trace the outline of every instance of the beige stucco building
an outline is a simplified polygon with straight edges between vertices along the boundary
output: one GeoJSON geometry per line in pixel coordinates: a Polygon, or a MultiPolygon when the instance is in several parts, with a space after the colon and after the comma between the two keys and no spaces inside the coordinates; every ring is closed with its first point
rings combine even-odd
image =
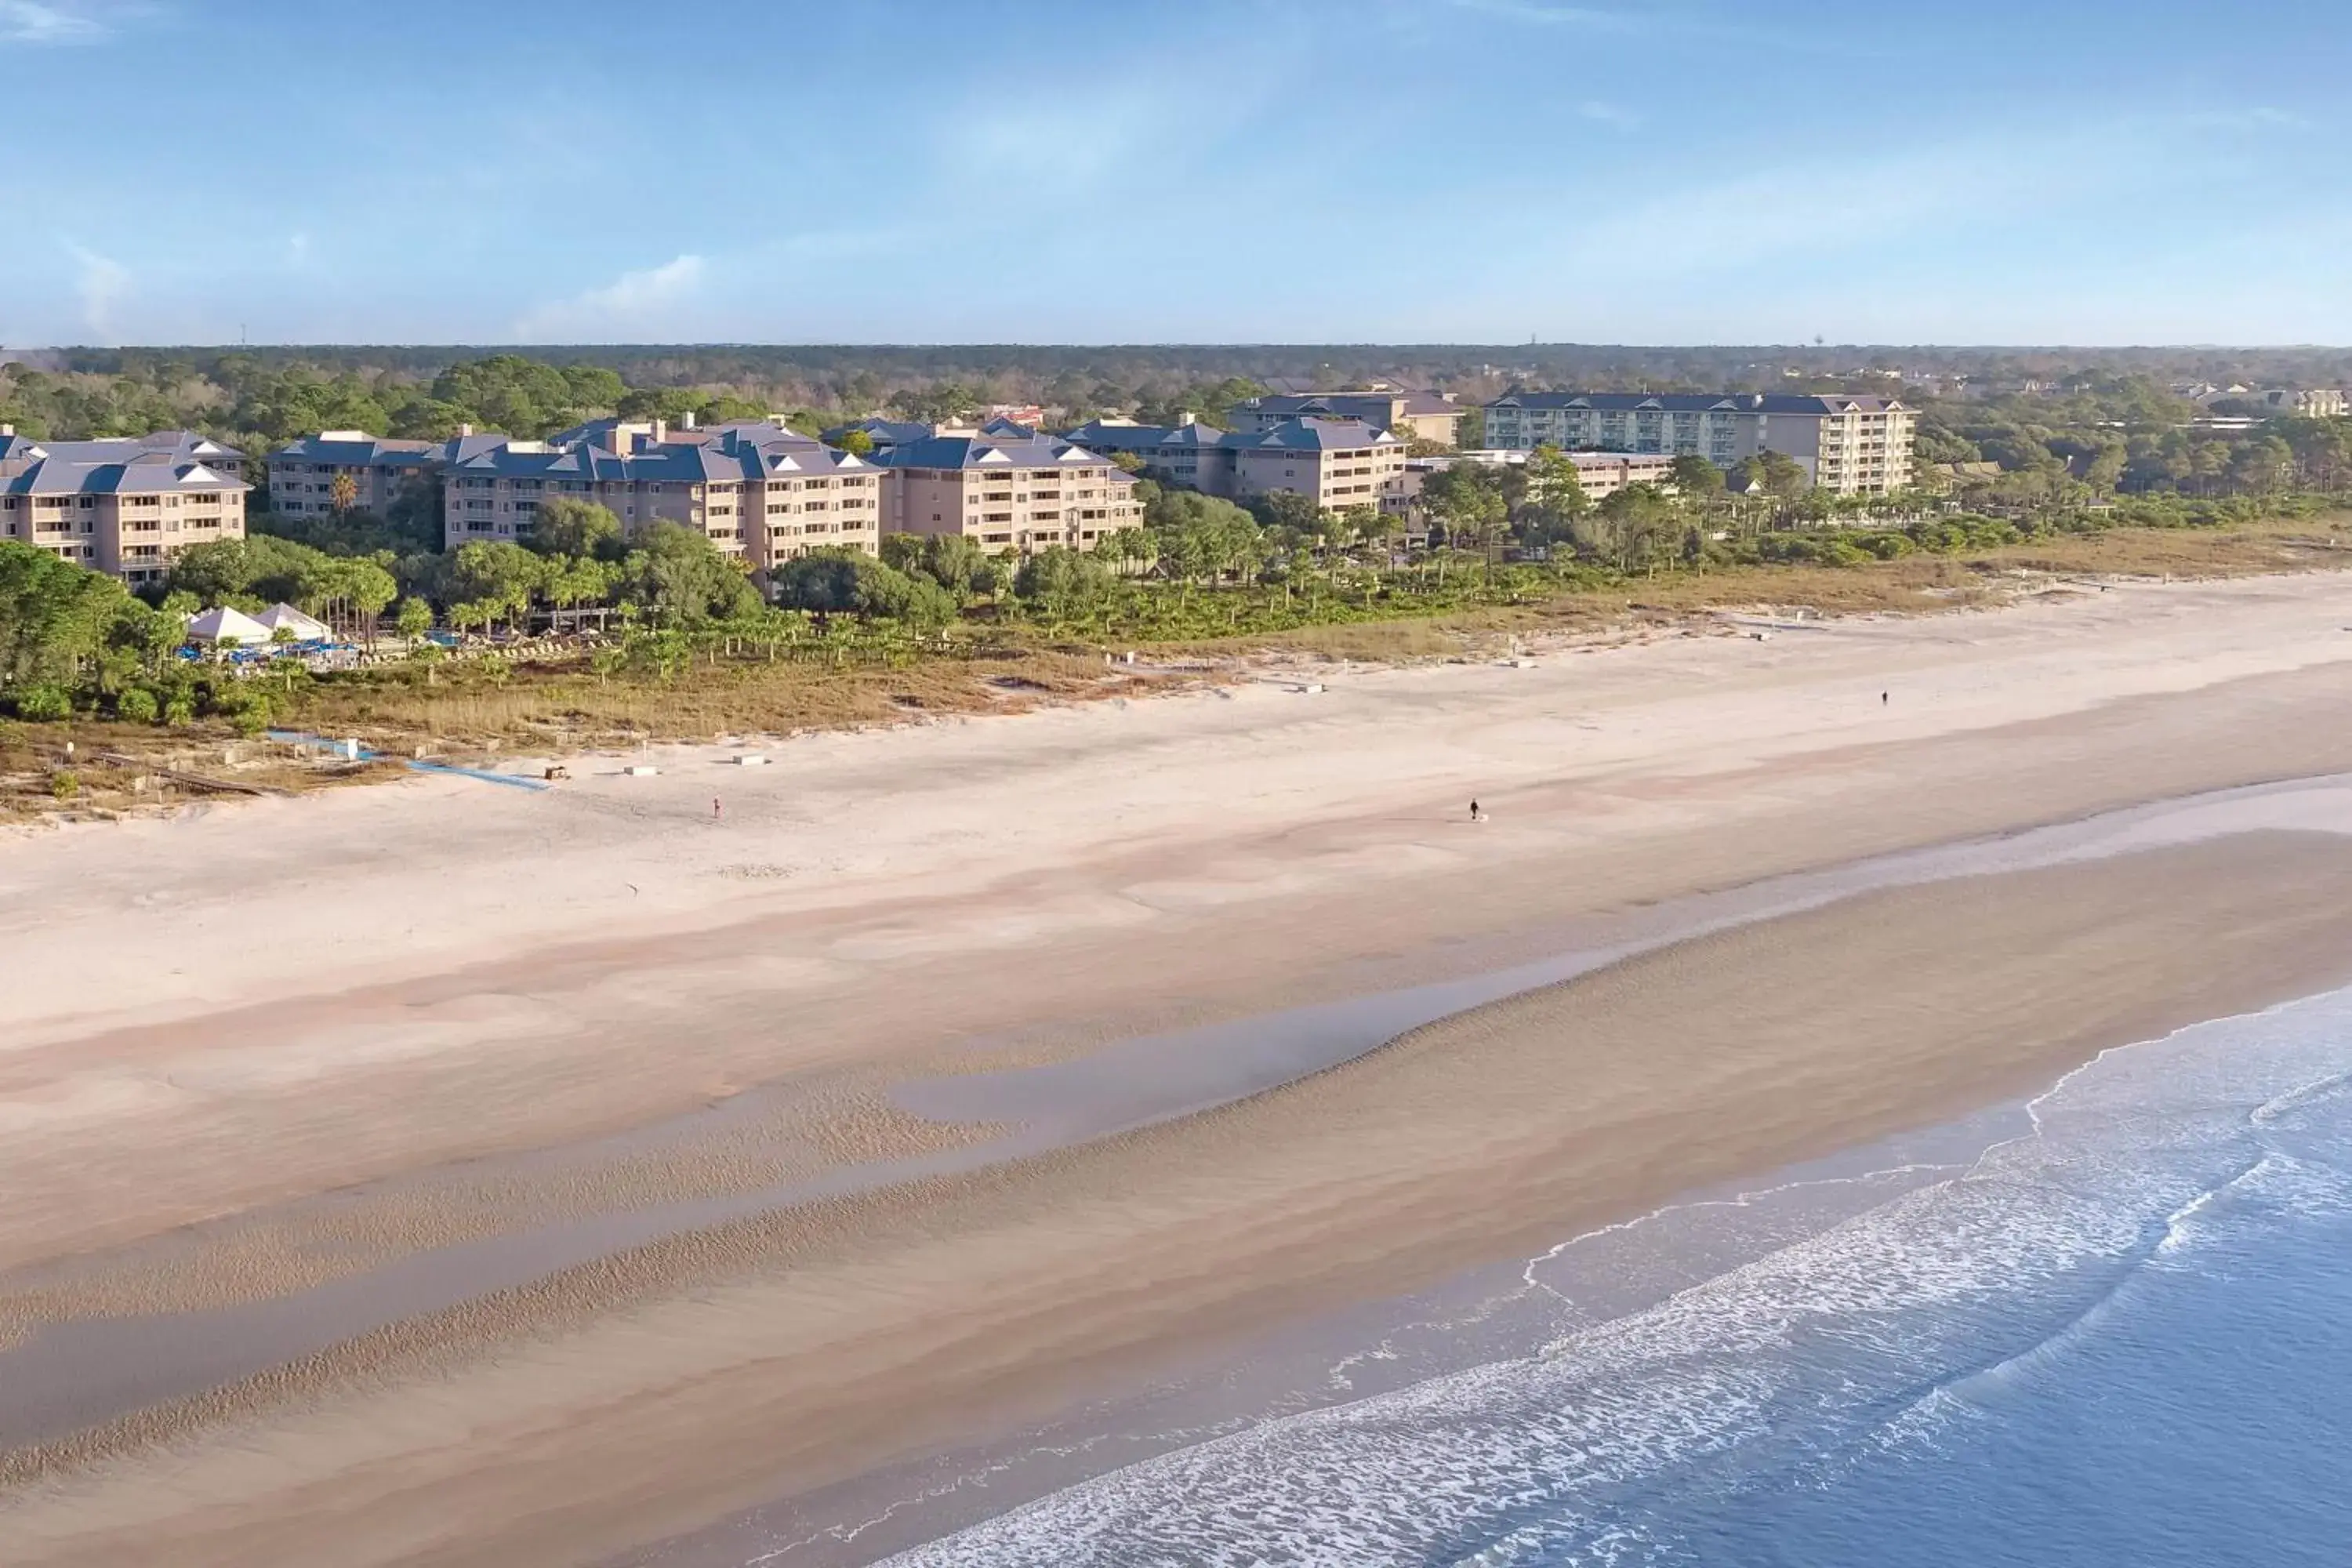
{"type": "Polygon", "coordinates": [[[1195,421],[1167,428],[1100,419],[1067,433],[1068,438],[1090,448],[1132,453],[1142,460],[1147,477],[1238,500],[1281,490],[1308,496],[1328,510],[1360,505],[1379,506],[1400,492],[1408,445],[1392,433],[1353,419],[1292,418],[1253,432],[1226,432],[1195,421]]]}
{"type": "Polygon", "coordinates": [[[0,537],[47,550],[58,557],[142,586],[163,581],[173,558],[192,544],[245,536],[247,485],[239,477],[243,454],[187,431],[77,442],[39,442],[16,436],[12,426],[0,426],[0,537]]]}
{"type": "Polygon", "coordinates": [[[1457,446],[1462,421],[1468,411],[1447,396],[1423,391],[1381,389],[1290,395],[1272,395],[1248,400],[1232,411],[1237,431],[1256,434],[1300,418],[1353,420],[1408,440],[1420,440],[1448,447],[1457,446]]]}
{"type": "Polygon", "coordinates": [[[450,444],[437,441],[385,439],[357,431],[327,431],[300,438],[269,453],[266,459],[268,507],[272,512],[299,518],[333,513],[336,479],[346,476],[352,482],[352,509],[383,517],[410,485],[431,485],[450,444]]]}
{"type": "Polygon", "coordinates": [[[1235,456],[1234,492],[1244,498],[1286,490],[1311,498],[1326,510],[1378,505],[1401,488],[1406,462],[1406,444],[1392,433],[1370,426],[1359,420],[1293,419],[1256,433],[1235,433],[1226,438],[1235,456]]]}
{"type": "Polygon", "coordinates": [[[482,451],[455,455],[441,469],[446,547],[453,550],[472,540],[527,540],[537,509],[550,499],[573,499],[606,507],[632,535],[663,521],[702,531],[723,552],[755,569],[776,565],[817,548],[847,547],[878,554],[882,508],[882,471],[875,464],[773,424],[754,422],[672,432],[659,423],[599,422],[544,441],[499,440],[482,451]]]}
{"type": "MultiPolygon", "coordinates": [[[[1589,500],[1597,501],[1636,483],[1671,493],[1675,489],[1670,455],[1576,451],[1562,454],[1577,471],[1580,489],[1589,500]]],[[[1430,475],[1461,463],[1480,463],[1496,467],[1523,465],[1532,454],[1517,450],[1483,449],[1473,453],[1447,454],[1409,458],[1397,495],[1382,500],[1383,510],[1409,518],[1416,513],[1423,487],[1430,475]]]]}
{"type": "Polygon", "coordinates": [[[1513,393],[1486,406],[1486,441],[1489,447],[1525,450],[1549,444],[1563,449],[1703,456],[1724,468],[1769,449],[1797,460],[1815,486],[1842,494],[1886,493],[1911,484],[1916,413],[1895,399],[1845,395],[1513,393]]]}
{"type": "Polygon", "coordinates": [[[991,553],[1030,553],[1056,545],[1090,552],[1108,534],[1141,522],[1131,479],[1107,458],[1076,444],[1044,437],[992,437],[973,435],[935,437],[905,442],[875,456],[887,473],[884,531],[921,535],[962,534],[991,553]]]}

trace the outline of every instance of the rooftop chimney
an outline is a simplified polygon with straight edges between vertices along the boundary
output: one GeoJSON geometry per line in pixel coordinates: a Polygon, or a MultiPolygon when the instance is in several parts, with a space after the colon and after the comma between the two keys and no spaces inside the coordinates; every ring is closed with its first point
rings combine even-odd
{"type": "Polygon", "coordinates": [[[458,426],[458,437],[470,437],[476,434],[475,426],[470,423],[461,423],[458,426]]]}
{"type": "Polygon", "coordinates": [[[657,416],[652,421],[651,437],[651,444],[657,446],[665,442],[667,435],[667,426],[666,419],[657,416]]]}
{"type": "Polygon", "coordinates": [[[691,409],[681,414],[680,427],[685,430],[691,431],[698,428],[698,415],[691,409]]]}
{"type": "Polygon", "coordinates": [[[16,426],[12,424],[0,424],[0,438],[13,437],[16,434],[16,426]]]}

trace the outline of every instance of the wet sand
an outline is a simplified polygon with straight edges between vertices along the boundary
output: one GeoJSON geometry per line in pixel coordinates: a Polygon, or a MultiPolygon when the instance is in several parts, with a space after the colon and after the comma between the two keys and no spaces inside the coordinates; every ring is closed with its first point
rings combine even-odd
{"type": "Polygon", "coordinates": [[[1496,1258],[1580,1222],[2014,1094],[2097,1046],[2331,984],[2345,942],[2343,840],[2279,822],[2190,845],[2116,840],[2111,858],[1876,892],[1695,941],[1413,1036],[1402,1046],[1245,1103],[1008,1166],[949,1169],[1008,1127],[1169,1111],[1267,1065],[1202,1060],[1160,1075],[1087,1068],[1143,1039],[1544,963],[1691,897],[1731,897],[1770,878],[2209,789],[2352,770],[2352,591],[2320,579],[2116,594],[1992,616],[1841,626],[1769,645],[1683,639],[1544,667],[1332,674],[1324,698],[1265,693],[824,741],[736,783],[724,834],[699,819],[718,753],[678,753],[657,791],[588,777],[575,795],[478,800],[441,782],[0,849],[0,934],[31,979],[0,999],[0,1335],[189,1317],[366,1284],[435,1253],[601,1226],[619,1252],[391,1321],[47,1451],[9,1456],[0,1542],[10,1563],[587,1561],[1013,1419],[1199,1345],[1496,1258]],[[761,1195],[883,1162],[942,1157],[929,1178],[766,1213],[761,1195]],[[629,1227],[707,1201],[717,1222],[646,1242],[629,1227]],[[1822,1002],[1823,1042],[1802,1043],[1790,975],[1822,1002]],[[237,901],[301,908],[257,943],[237,901]],[[1727,1030],[1776,1042],[1743,1078],[1727,1030]],[[1457,819],[1470,792],[1497,811],[1475,830],[1457,819]]]}
{"type": "Polygon", "coordinates": [[[2036,1087],[2101,1047],[2352,980],[2352,837],[2267,832],[2050,868],[1885,891],[1705,938],[1429,1026],[1357,1063],[1221,1110],[1026,1163],[748,1221],[644,1249],[543,1287],[595,1310],[448,1376],[424,1374],[397,1338],[365,1342],[309,1371],[349,1389],[332,1403],[228,1427],[214,1444],[55,1478],[5,1515],[16,1562],[565,1562],[774,1495],[779,1477],[817,1487],[986,1420],[1043,1411],[1107,1373],[1365,1294],[1412,1288],[1715,1181],[1807,1158],[2036,1087]]]}

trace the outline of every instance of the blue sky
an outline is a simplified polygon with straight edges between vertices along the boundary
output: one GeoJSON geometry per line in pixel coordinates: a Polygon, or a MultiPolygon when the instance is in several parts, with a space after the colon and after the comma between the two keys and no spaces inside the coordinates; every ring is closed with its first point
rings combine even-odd
{"type": "Polygon", "coordinates": [[[0,343],[299,342],[2352,342],[2352,162],[2339,155],[2352,14],[2345,0],[2004,0],[1872,5],[1748,0],[1400,0],[950,5],[872,0],[672,6],[530,0],[0,0],[0,343]]]}

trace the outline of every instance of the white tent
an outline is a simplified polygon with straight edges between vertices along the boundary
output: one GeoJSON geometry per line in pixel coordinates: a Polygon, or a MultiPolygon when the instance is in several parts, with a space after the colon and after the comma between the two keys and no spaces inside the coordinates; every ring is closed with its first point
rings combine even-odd
{"type": "Polygon", "coordinates": [[[272,605],[255,618],[268,634],[273,634],[281,626],[288,628],[298,641],[326,640],[332,635],[329,626],[286,603],[281,602],[272,605]]]}
{"type": "Polygon", "coordinates": [[[233,608],[222,607],[207,611],[192,618],[188,626],[187,637],[190,642],[251,644],[268,643],[271,637],[271,629],[255,618],[233,608]]]}

